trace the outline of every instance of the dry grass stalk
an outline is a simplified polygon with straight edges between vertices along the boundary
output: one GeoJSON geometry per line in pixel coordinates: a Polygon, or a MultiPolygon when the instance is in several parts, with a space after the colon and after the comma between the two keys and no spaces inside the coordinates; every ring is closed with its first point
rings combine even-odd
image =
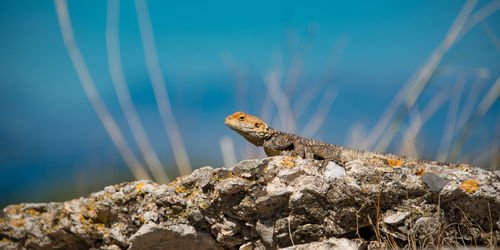
{"type": "Polygon", "coordinates": [[[280,79],[277,72],[271,71],[269,75],[265,81],[269,94],[276,105],[278,110],[278,112],[280,119],[280,123],[283,129],[288,132],[293,133],[296,131],[295,121],[291,112],[290,106],[290,102],[288,98],[279,85],[280,79]]]}
{"type": "Polygon", "coordinates": [[[348,44],[348,39],[344,37],[340,37],[333,45],[324,70],[322,75],[318,80],[311,84],[298,96],[293,100],[297,100],[293,104],[292,111],[298,121],[306,109],[313,100],[328,88],[334,88],[328,86],[332,81],[336,72],[336,68],[348,44]]]}
{"type": "Polygon", "coordinates": [[[181,134],[173,113],[159,61],[151,22],[147,4],[144,0],[134,0],[139,24],[140,33],[143,45],[146,64],[153,88],[160,116],[165,130],[168,135],[169,139],[179,171],[180,175],[186,175],[192,172],[192,170],[181,134]]]}
{"type": "Polygon", "coordinates": [[[120,153],[122,157],[136,179],[150,179],[150,178],[147,172],[135,156],[125,139],[120,129],[111,115],[100,96],[75,39],[70,19],[70,18],[66,0],[55,0],[56,11],[65,46],[67,50],[87,97],[88,98],[110,137],[120,153]]]}
{"type": "Polygon", "coordinates": [[[377,203],[375,204],[376,208],[376,215],[375,228],[375,232],[377,239],[378,242],[381,243],[380,224],[381,219],[380,206],[380,202],[382,186],[382,174],[380,171],[379,176],[379,188],[377,198],[377,203]]]}
{"type": "Polygon", "coordinates": [[[224,64],[234,81],[236,86],[236,99],[239,110],[243,110],[243,111],[247,109],[247,99],[248,95],[246,74],[246,70],[237,67],[236,63],[231,53],[226,51],[221,56],[224,64]]]}
{"type": "Polygon", "coordinates": [[[231,167],[235,165],[237,163],[236,156],[232,139],[228,136],[223,136],[220,140],[220,146],[223,158],[224,166],[227,167],[231,167]]]}
{"type": "Polygon", "coordinates": [[[479,121],[486,113],[492,105],[498,98],[500,94],[500,77],[499,77],[487,93],[478,106],[472,116],[467,122],[464,127],[460,132],[457,137],[453,145],[449,157],[448,155],[448,160],[452,161],[456,159],[460,152],[465,142],[468,138],[470,134],[479,121]]]}
{"type": "Polygon", "coordinates": [[[499,170],[500,170],[500,110],[497,115],[496,121],[495,125],[496,124],[494,136],[494,141],[491,148],[492,153],[491,158],[490,169],[499,170]]]}
{"type": "Polygon", "coordinates": [[[458,73],[457,77],[448,108],[448,112],[445,124],[442,138],[440,146],[438,150],[437,161],[445,161],[447,157],[449,148],[455,131],[459,107],[466,80],[464,74],[458,73]]]}
{"type": "Polygon", "coordinates": [[[291,243],[292,243],[292,246],[295,246],[293,239],[292,231],[291,230],[291,226],[290,219],[291,211],[290,213],[287,217],[288,225],[288,231],[291,243]]]}
{"type": "Polygon", "coordinates": [[[472,14],[465,24],[462,30],[459,34],[457,40],[459,40],[471,29],[476,25],[484,20],[488,17],[495,13],[496,11],[500,10],[500,0],[493,0],[476,11],[472,14]]]}
{"type": "MultiPolygon", "coordinates": [[[[489,238],[494,236],[492,232],[492,226],[489,233],[486,233],[482,228],[479,223],[478,223],[464,212],[462,208],[461,208],[455,204],[452,205],[459,210],[464,218],[468,224],[468,229],[470,230],[474,228],[478,228],[482,235],[488,237],[488,243],[490,244],[487,246],[492,248],[496,246],[497,245],[492,245],[496,240],[497,239],[489,238]]],[[[491,217],[491,213],[489,209],[489,203],[487,203],[488,205],[489,216],[489,220],[490,226],[492,222],[491,217]]],[[[470,234],[473,236],[474,246],[477,247],[477,239],[475,238],[473,233],[470,234]]],[[[466,245],[464,241],[463,242],[464,237],[462,236],[461,236],[464,246],[466,245]]],[[[460,226],[458,225],[457,227],[460,232],[460,226]]]]}
{"type": "Polygon", "coordinates": [[[302,136],[307,137],[311,137],[317,133],[321,126],[324,122],[333,103],[336,97],[337,93],[330,86],[325,92],[320,102],[316,111],[312,117],[304,127],[299,133],[302,136]]]}
{"type": "Polygon", "coordinates": [[[468,0],[465,4],[453,23],[444,39],[431,55],[424,65],[418,70],[415,73],[393,99],[369,135],[363,147],[371,150],[380,137],[391,137],[389,138],[384,138],[384,141],[375,146],[375,150],[382,148],[386,148],[395,133],[393,130],[398,128],[402,119],[400,117],[406,116],[407,111],[411,109],[434,73],[443,56],[457,40],[457,36],[461,30],[464,24],[477,3],[477,0],[468,0]],[[383,132],[387,130],[387,135],[382,136],[383,132]]]}
{"type": "Polygon", "coordinates": [[[481,22],[481,26],[484,30],[496,48],[500,53],[500,40],[491,29],[487,22],[486,21],[482,21],[484,22],[481,22]]]}
{"type": "Polygon", "coordinates": [[[125,115],[128,124],[136,141],[146,163],[157,182],[166,184],[170,182],[165,170],[151,144],[133,103],[126,81],[121,62],[119,39],[119,18],[120,4],[119,0],[108,0],[106,35],[106,39],[108,62],[110,74],[119,102],[121,108],[125,115]]]}
{"type": "Polygon", "coordinates": [[[480,93],[485,82],[485,79],[489,78],[489,71],[483,68],[479,68],[476,74],[476,78],[473,83],[467,97],[464,105],[462,106],[460,114],[458,118],[457,124],[456,131],[460,131],[468,121],[477,103],[480,93]]]}
{"type": "Polygon", "coordinates": [[[289,68],[286,74],[285,81],[283,86],[285,95],[291,98],[293,96],[303,71],[305,58],[309,55],[314,43],[314,39],[319,30],[319,24],[313,22],[308,25],[307,32],[298,51],[294,56],[291,63],[289,68]]]}
{"type": "Polygon", "coordinates": [[[403,143],[399,152],[400,154],[409,156],[418,157],[419,153],[417,149],[417,137],[423,126],[435,113],[444,103],[449,97],[442,91],[434,96],[432,100],[428,103],[421,113],[421,115],[416,109],[415,114],[411,116],[412,120],[409,126],[403,134],[403,143]]]}

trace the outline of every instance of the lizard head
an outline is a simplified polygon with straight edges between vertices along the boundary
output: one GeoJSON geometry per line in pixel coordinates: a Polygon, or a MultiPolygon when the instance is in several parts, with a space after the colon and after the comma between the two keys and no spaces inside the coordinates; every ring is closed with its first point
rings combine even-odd
{"type": "Polygon", "coordinates": [[[237,112],[225,118],[225,125],[232,129],[241,135],[250,142],[257,146],[262,146],[265,139],[271,135],[271,130],[267,124],[261,119],[255,116],[249,115],[243,112],[237,112]]]}

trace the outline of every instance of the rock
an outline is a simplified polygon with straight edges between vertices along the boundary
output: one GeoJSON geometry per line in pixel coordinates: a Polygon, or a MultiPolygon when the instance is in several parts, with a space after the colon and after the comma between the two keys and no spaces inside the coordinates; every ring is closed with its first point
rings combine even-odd
{"type": "Polygon", "coordinates": [[[439,219],[435,217],[421,217],[416,220],[413,230],[417,236],[420,240],[431,239],[435,239],[441,228],[441,225],[439,219]]]}
{"type": "Polygon", "coordinates": [[[110,186],[88,196],[60,203],[25,203],[5,207],[0,214],[0,249],[208,249],[274,249],[279,248],[298,249],[367,249],[405,247],[429,248],[462,245],[494,247],[491,242],[500,242],[500,175],[495,172],[463,165],[459,167],[410,164],[396,164],[386,159],[360,159],[341,165],[291,157],[278,156],[264,159],[243,161],[228,169],[204,167],[167,185],[161,185],[148,181],[138,181],[110,186]],[[420,177],[423,168],[426,173],[420,177]]]}
{"type": "Polygon", "coordinates": [[[344,238],[338,238],[332,237],[327,240],[322,241],[297,245],[285,248],[282,248],[282,250],[306,250],[313,249],[317,250],[340,249],[351,250],[360,249],[362,244],[362,240],[351,240],[344,238]]]}
{"type": "Polygon", "coordinates": [[[244,190],[247,184],[247,181],[241,178],[229,178],[219,182],[215,187],[216,190],[221,194],[226,195],[230,195],[244,190]]]}
{"type": "Polygon", "coordinates": [[[174,225],[167,227],[146,224],[142,226],[138,231],[131,236],[129,241],[131,250],[134,249],[222,249],[211,236],[209,233],[197,232],[192,226],[183,224],[174,225]]]}
{"type": "Polygon", "coordinates": [[[271,219],[271,221],[264,221],[258,220],[255,229],[258,233],[260,237],[260,238],[268,247],[273,246],[274,232],[274,223],[271,219]]]}
{"type": "Polygon", "coordinates": [[[337,178],[341,177],[345,175],[345,169],[333,162],[328,162],[328,163],[325,168],[325,171],[323,172],[326,179],[331,182],[337,178]]]}
{"type": "Polygon", "coordinates": [[[399,224],[403,222],[411,213],[412,212],[406,211],[402,212],[398,212],[391,215],[385,216],[384,215],[383,221],[384,223],[393,225],[394,224],[399,224]]]}
{"type": "Polygon", "coordinates": [[[431,192],[438,192],[446,185],[447,181],[443,178],[433,173],[426,173],[422,175],[422,180],[424,184],[428,187],[431,192]]]}

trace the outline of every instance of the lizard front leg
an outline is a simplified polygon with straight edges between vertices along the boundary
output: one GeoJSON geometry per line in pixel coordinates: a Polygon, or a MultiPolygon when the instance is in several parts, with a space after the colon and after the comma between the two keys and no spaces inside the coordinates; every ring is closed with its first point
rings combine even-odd
{"type": "Polygon", "coordinates": [[[300,149],[296,148],[297,145],[293,137],[288,135],[284,135],[280,134],[272,137],[264,141],[263,146],[267,156],[276,156],[280,155],[289,156],[301,156],[300,149]]]}
{"type": "Polygon", "coordinates": [[[311,147],[303,147],[302,152],[303,150],[303,158],[306,159],[315,159],[313,151],[311,147]]]}
{"type": "Polygon", "coordinates": [[[293,147],[293,141],[287,142],[280,144],[270,141],[265,141],[263,145],[264,150],[267,156],[274,156],[283,155],[292,156],[292,150],[288,150],[293,147]]]}

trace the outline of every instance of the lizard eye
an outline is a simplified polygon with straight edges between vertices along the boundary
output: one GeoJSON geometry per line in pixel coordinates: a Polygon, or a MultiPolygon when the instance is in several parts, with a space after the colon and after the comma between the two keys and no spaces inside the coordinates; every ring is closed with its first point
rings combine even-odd
{"type": "Polygon", "coordinates": [[[259,123],[255,123],[255,127],[258,128],[260,127],[260,124],[259,123]]]}
{"type": "Polygon", "coordinates": [[[242,122],[245,118],[244,116],[240,116],[239,118],[242,122]]]}

